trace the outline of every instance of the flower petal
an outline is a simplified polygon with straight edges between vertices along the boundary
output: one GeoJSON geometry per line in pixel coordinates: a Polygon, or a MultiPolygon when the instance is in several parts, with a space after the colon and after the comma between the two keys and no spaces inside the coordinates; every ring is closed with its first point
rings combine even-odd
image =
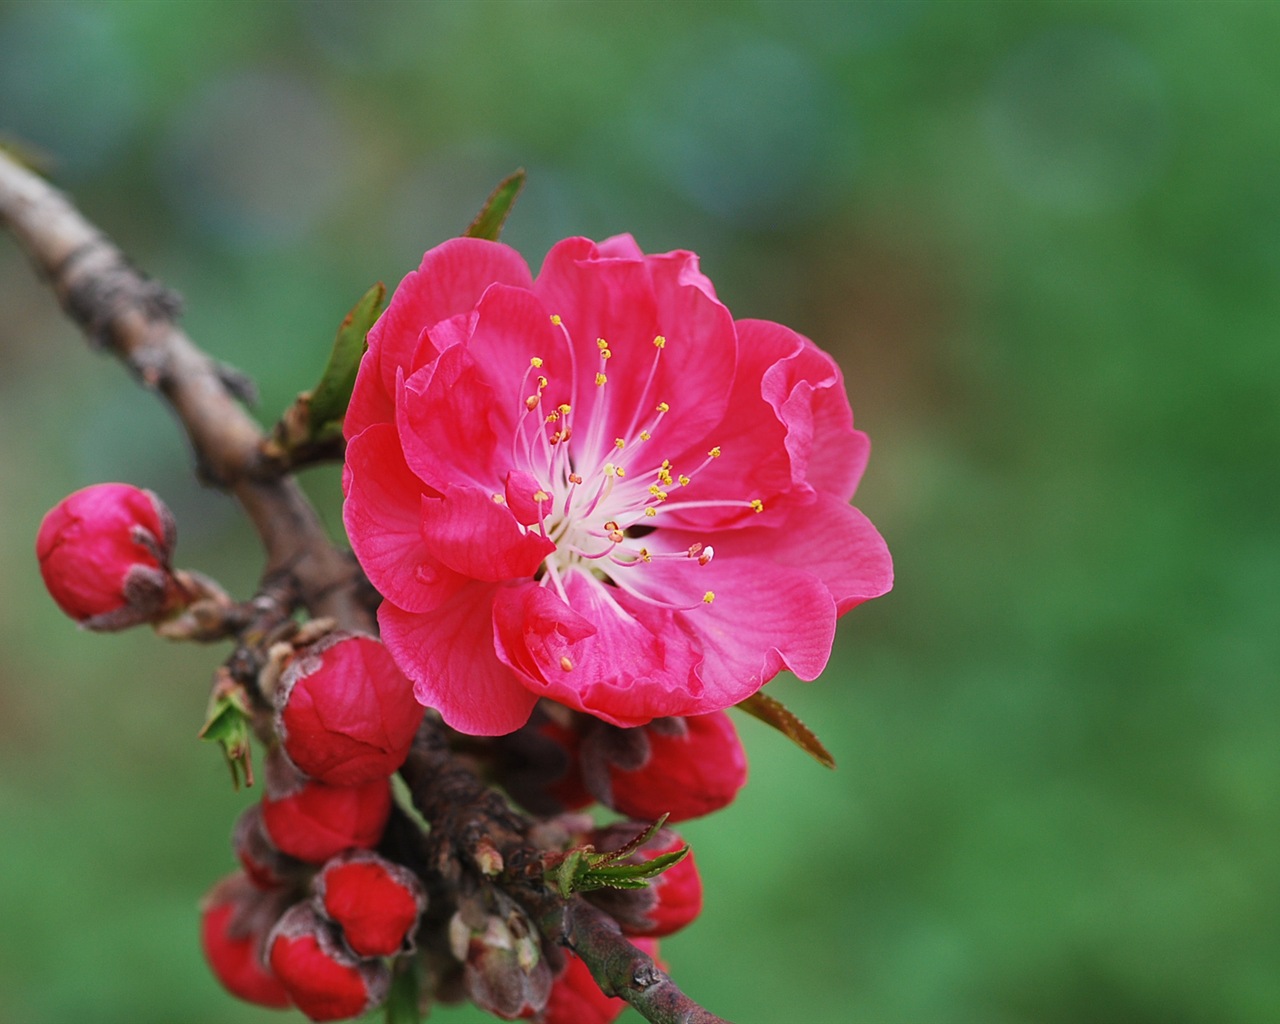
{"type": "Polygon", "coordinates": [[[451,569],[473,579],[494,582],[532,576],[547,555],[556,549],[554,543],[539,533],[525,532],[506,505],[495,502],[492,495],[476,488],[449,486],[442,497],[424,496],[421,503],[423,539],[430,553],[451,569]]]}
{"type": "Polygon", "coordinates": [[[494,595],[503,591],[492,584],[470,583],[444,607],[425,614],[411,614],[385,602],[378,611],[382,638],[404,672],[414,681],[416,699],[425,706],[437,709],[448,725],[470,735],[501,735],[517,730],[527,721],[538,698],[523,686],[494,653],[492,618],[494,595]]]}
{"type": "Polygon", "coordinates": [[[550,587],[530,584],[502,591],[495,602],[494,617],[497,655],[512,668],[531,691],[623,727],[642,725],[656,717],[684,714],[700,697],[701,684],[695,673],[696,653],[685,635],[673,625],[671,613],[633,600],[621,591],[583,573],[572,570],[563,577],[568,604],[550,587]]]}
{"type": "Polygon", "coordinates": [[[343,510],[344,523],[353,549],[371,583],[386,598],[407,611],[428,611],[448,600],[467,580],[445,566],[428,552],[420,532],[422,496],[433,492],[411,473],[405,463],[395,428],[389,424],[374,424],[348,443],[343,481],[347,492],[343,510]]]}
{"type": "Polygon", "coordinates": [[[437,322],[473,309],[486,288],[497,282],[528,289],[533,283],[529,269],[521,255],[506,245],[479,239],[456,237],[426,252],[418,270],[408,273],[394,292],[390,304],[368,334],[369,349],[361,364],[362,381],[353,394],[352,406],[347,412],[346,437],[352,437],[373,422],[390,421],[398,369],[408,378],[417,367],[414,363],[424,329],[437,322]]]}

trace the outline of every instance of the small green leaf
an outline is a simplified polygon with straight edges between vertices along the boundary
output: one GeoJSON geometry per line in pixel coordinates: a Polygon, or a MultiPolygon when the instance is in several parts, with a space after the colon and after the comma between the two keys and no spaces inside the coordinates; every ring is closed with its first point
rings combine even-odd
{"type": "Polygon", "coordinates": [[[310,395],[308,413],[308,424],[312,440],[319,439],[323,432],[334,424],[340,424],[349,402],[360,362],[366,347],[367,333],[380,314],[386,293],[385,286],[380,281],[368,290],[346,316],[339,328],[326,366],[319,382],[310,395]]]}
{"type": "Polygon", "coordinates": [[[622,863],[650,840],[668,819],[665,814],[619,850],[598,852],[591,846],[579,847],[567,852],[561,861],[547,870],[544,878],[566,899],[574,893],[604,888],[623,889],[642,889],[647,887],[649,881],[684,858],[691,850],[686,846],[640,863],[622,863]]]}
{"type": "Polygon", "coordinates": [[[243,688],[225,679],[216,686],[211,697],[205,723],[198,735],[202,739],[219,743],[230,768],[234,788],[238,790],[242,784],[251,787],[253,782],[250,741],[252,734],[249,719],[249,700],[243,688]]]}
{"type": "Polygon", "coordinates": [[[603,865],[629,857],[652,839],[668,820],[670,814],[664,814],[625,845],[616,851],[592,854],[593,866],[603,865]]]}
{"type": "Polygon", "coordinates": [[[524,169],[518,169],[499,184],[489,196],[480,212],[465,231],[463,236],[495,241],[499,238],[504,224],[525,181],[526,175],[524,169]]]}
{"type": "Polygon", "coordinates": [[[836,764],[834,758],[812,731],[796,716],[779,701],[760,692],[735,705],[781,732],[827,768],[834,768],[836,764]]]}

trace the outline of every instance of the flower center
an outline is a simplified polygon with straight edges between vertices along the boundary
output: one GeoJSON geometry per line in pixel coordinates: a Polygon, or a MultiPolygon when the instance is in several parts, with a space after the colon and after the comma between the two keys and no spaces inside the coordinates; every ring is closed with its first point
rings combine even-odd
{"type": "MultiPolygon", "coordinates": [[[[671,406],[653,391],[667,339],[660,334],[653,339],[654,357],[629,415],[612,415],[608,368],[613,354],[606,339],[597,338],[598,367],[593,378],[598,394],[587,423],[576,422],[576,367],[569,366],[569,399],[553,405],[545,398],[552,383],[542,357],[532,356],[518,392],[525,397],[513,440],[512,463],[528,469],[508,479],[506,489],[493,498],[510,506],[527,531],[537,531],[557,545],[538,572],[542,585],[554,585],[565,598],[562,576],[571,571],[586,572],[645,601],[686,609],[635,590],[633,573],[654,570],[673,559],[691,559],[704,566],[714,558],[714,546],[700,541],[678,551],[652,550],[646,538],[661,528],[661,512],[676,509],[703,508],[749,508],[762,513],[761,499],[679,500],[677,493],[722,453],[719,446],[711,447],[699,464],[681,473],[657,448],[671,406]],[[608,423],[628,422],[625,434],[610,439],[605,432],[608,423]]],[[[707,590],[701,601],[710,604],[716,595],[707,590]]],[[[551,322],[564,330],[558,315],[551,322]]]]}

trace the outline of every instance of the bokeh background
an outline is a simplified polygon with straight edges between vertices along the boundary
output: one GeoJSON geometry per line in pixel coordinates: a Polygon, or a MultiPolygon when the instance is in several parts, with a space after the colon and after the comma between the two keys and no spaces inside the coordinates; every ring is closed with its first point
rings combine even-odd
{"type": "MultiPolygon", "coordinates": [[[[1280,411],[1280,6],[1264,3],[110,3],[0,5],[0,129],[52,154],[57,180],[143,267],[185,293],[193,337],[258,380],[264,422],[315,377],[338,319],[374,279],[394,284],[430,245],[462,230],[496,180],[523,165],[530,181],[504,236],[535,264],[558,237],[632,231],[646,249],[693,248],[735,314],[785,321],[836,353],[875,454],[858,499],[896,553],[897,589],[845,619],[831,668],[819,683],[773,685],[836,753],[834,774],[745,718],[753,779],[733,808],[690,826],[709,896],[702,921],[663,948],[685,989],[738,1024],[881,1022],[1258,1022],[1280,1019],[1280,411]]],[[[9,239],[0,238],[0,1022],[269,1022],[220,992],[199,959],[195,904],[233,865],[227,831],[251,795],[233,792],[217,753],[195,739],[217,650],[166,646],[146,635],[79,634],[42,593],[31,548],[39,516],[66,492],[98,480],[125,479],[160,491],[180,517],[180,561],[249,594],[258,569],[256,544],[229,501],[194,484],[188,451],[165,413],[109,360],[89,353],[9,239]]],[[[306,481],[339,531],[337,475],[316,471],[306,481]]],[[[450,1008],[432,1019],[461,1024],[479,1016],[450,1008]]]]}

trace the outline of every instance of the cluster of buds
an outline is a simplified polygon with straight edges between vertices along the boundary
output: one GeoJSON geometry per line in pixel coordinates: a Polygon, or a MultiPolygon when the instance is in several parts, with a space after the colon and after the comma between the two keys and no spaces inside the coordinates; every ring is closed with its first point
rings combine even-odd
{"type": "Polygon", "coordinates": [[[220,901],[210,898],[204,930],[206,956],[218,980],[236,996],[266,1006],[294,1005],[313,1021],[341,1020],[361,1015],[386,1000],[392,975],[387,959],[413,952],[415,933],[427,903],[423,885],[413,871],[376,853],[392,809],[391,777],[407,756],[424,711],[382,644],[370,636],[330,631],[317,639],[279,648],[262,674],[261,687],[274,703],[263,798],[243,813],[232,836],[242,870],[232,879],[242,918],[255,926],[230,928],[220,901]]]}
{"type": "MultiPolygon", "coordinates": [[[[435,934],[414,944],[428,905],[422,877],[396,860],[384,834],[394,807],[392,778],[408,756],[425,710],[381,641],[317,621],[261,641],[259,670],[248,689],[222,668],[211,705],[237,722],[238,741],[222,740],[247,767],[250,730],[267,746],[263,797],[243,812],[232,833],[240,870],[215,885],[202,903],[201,942],[212,973],[228,992],[260,1007],[296,1008],[317,1022],[361,1016],[386,1000],[397,965],[413,964],[430,979],[434,998],[464,997],[498,1017],[548,1024],[606,1024],[623,1012],[625,1001],[602,992],[582,959],[543,940],[526,911],[490,880],[502,866],[474,878],[433,914],[435,934]]],[[[687,820],[727,806],[746,779],[746,758],[729,717],[722,712],[623,729],[544,701],[526,727],[505,737],[464,739],[467,751],[511,799],[534,815],[529,840],[543,851],[549,877],[568,862],[577,872],[567,884],[612,917],[639,949],[656,957],[658,940],[692,923],[702,906],[701,882],[691,853],[677,834],[649,822],[687,820]],[[597,802],[631,820],[600,827],[578,811],[597,802]]],[[[168,636],[202,639],[200,609],[215,602],[225,614],[230,602],[212,581],[171,568],[175,531],[172,516],[154,494],[124,484],[104,484],[74,493],[47,514],[36,541],[41,570],[57,605],[88,629],[111,630],[149,623],[168,636]]]]}

